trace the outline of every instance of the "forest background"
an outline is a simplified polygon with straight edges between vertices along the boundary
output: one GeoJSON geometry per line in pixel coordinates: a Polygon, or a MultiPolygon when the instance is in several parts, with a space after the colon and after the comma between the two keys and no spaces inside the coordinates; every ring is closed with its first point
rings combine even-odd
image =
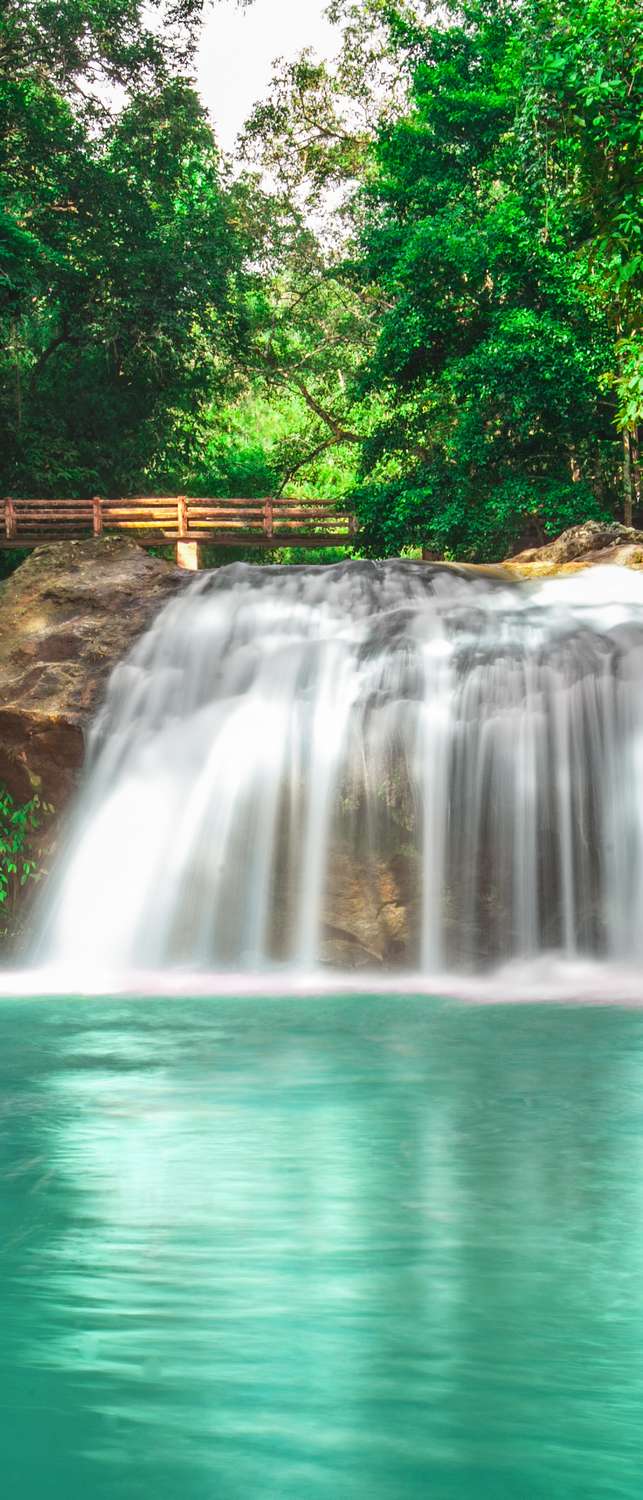
{"type": "Polygon", "coordinates": [[[222,154],[193,82],[203,0],[5,0],[0,25],[0,493],[49,497],[185,492],[210,496],[323,495],[356,507],[360,553],[379,557],[422,545],[441,557],[496,559],[590,517],[643,522],[639,437],[643,408],[643,13],[639,0],[470,0],[433,6],[426,0],[334,0],[328,10],[343,39],[334,61],[311,55],[278,64],[231,157],[222,154]]]}

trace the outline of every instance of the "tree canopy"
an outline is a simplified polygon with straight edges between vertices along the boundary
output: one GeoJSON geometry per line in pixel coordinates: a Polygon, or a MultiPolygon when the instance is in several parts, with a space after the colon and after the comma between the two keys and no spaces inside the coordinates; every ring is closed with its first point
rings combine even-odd
{"type": "Polygon", "coordinates": [[[7,0],[0,31],[0,266],[2,489],[11,494],[128,494],[162,485],[214,494],[321,493],[353,498],[360,520],[359,548],[375,556],[418,545],[454,557],[489,559],[594,515],[641,519],[639,427],[643,417],[643,18],[636,0],[463,0],[436,7],[424,0],[335,0],[329,11],[344,31],[337,59],[300,58],[277,66],[271,86],[251,113],[234,162],[223,159],[191,78],[203,0],[7,0]]]}

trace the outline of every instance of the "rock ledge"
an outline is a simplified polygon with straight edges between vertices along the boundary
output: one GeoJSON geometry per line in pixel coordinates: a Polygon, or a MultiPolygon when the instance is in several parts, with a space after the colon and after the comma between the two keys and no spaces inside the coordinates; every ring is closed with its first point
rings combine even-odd
{"type": "Polygon", "coordinates": [[[504,568],[518,578],[543,577],[572,573],[591,566],[615,564],[639,570],[643,568],[643,532],[616,522],[604,523],[589,521],[582,525],[570,528],[553,541],[541,547],[525,551],[505,561],[504,568]]]}
{"type": "Polygon", "coordinates": [[[176,589],[186,582],[186,573],[149,555],[124,538],[82,542],[66,542],[40,547],[0,588],[0,781],[20,804],[37,792],[59,812],[68,800],[84,758],[85,733],[110,672],[176,589]]]}

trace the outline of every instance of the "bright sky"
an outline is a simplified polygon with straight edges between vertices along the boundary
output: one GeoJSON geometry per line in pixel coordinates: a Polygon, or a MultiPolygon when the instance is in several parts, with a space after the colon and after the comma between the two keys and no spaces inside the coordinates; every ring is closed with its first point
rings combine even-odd
{"type": "Polygon", "coordinates": [[[257,0],[247,9],[239,9],[234,0],[220,0],[209,13],[200,49],[198,77],[199,90],[212,118],[220,145],[229,152],[254,103],[264,95],[272,73],[272,61],[281,56],[293,58],[305,47],[309,46],[327,57],[337,50],[339,32],[323,18],[327,0],[257,0]]]}

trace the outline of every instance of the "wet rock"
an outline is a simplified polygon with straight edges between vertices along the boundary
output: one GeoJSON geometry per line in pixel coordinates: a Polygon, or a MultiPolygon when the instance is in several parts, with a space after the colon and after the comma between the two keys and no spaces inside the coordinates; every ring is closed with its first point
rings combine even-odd
{"type": "Polygon", "coordinates": [[[352,934],[326,926],[322,933],[320,948],[320,963],[336,969],[348,970],[371,969],[381,963],[378,955],[363,947],[352,934]]]}
{"type": "Polygon", "coordinates": [[[367,963],[391,966],[412,961],[419,947],[419,917],[420,883],[419,858],[416,851],[392,853],[389,857],[370,861],[361,859],[350,849],[334,848],[331,854],[323,910],[324,961],[348,963],[353,955],[352,967],[367,963]]]}
{"type": "Polygon", "coordinates": [[[581,525],[570,528],[551,542],[537,548],[532,548],[506,560],[504,566],[512,575],[523,578],[552,576],[574,572],[591,566],[615,564],[639,570],[643,569],[643,532],[615,522],[606,523],[589,521],[581,525]]]}
{"type": "Polygon", "coordinates": [[[68,542],[37,548],[24,564],[0,587],[0,781],[19,803],[37,792],[58,810],[67,802],[83,761],[85,734],[112,668],[153,619],[173,591],[184,583],[185,575],[166,562],[151,557],[123,538],[81,542],[68,542]]]}

